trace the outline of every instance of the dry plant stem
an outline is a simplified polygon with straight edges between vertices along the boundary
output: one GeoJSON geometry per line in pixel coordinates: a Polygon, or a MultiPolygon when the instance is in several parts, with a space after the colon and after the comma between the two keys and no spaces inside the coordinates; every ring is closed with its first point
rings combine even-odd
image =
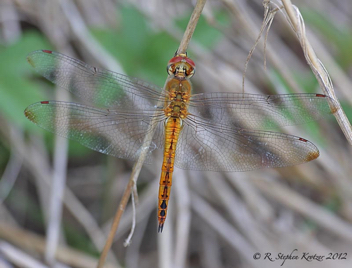
{"type": "MultiPolygon", "coordinates": [[[[133,242],[130,246],[126,248],[125,259],[125,264],[124,262],[125,267],[134,268],[138,268],[140,265],[140,261],[144,261],[143,257],[146,256],[141,252],[140,251],[142,245],[143,239],[145,236],[149,222],[150,221],[146,219],[144,220],[138,222],[140,222],[138,230],[136,231],[134,235],[133,242]]],[[[153,213],[149,213],[147,218],[154,217],[153,213]]],[[[154,209],[155,207],[155,200],[154,198],[153,207],[154,209]]]]}
{"type": "MultiPolygon", "coordinates": [[[[155,208],[155,197],[158,193],[158,181],[154,180],[143,192],[140,198],[142,202],[136,207],[136,215],[138,215],[138,220],[136,220],[136,225],[147,219],[155,208]]],[[[127,232],[131,225],[131,219],[133,216],[133,212],[131,208],[128,208],[124,213],[125,217],[122,218],[120,222],[119,229],[120,232],[115,235],[114,240],[115,241],[122,238],[123,234],[127,232]]],[[[112,224],[113,218],[109,222],[105,223],[103,229],[107,233],[110,229],[112,224]]]]}
{"type": "Polygon", "coordinates": [[[187,253],[190,235],[191,215],[190,207],[190,203],[189,188],[187,184],[186,173],[184,170],[178,170],[177,174],[174,176],[177,177],[177,183],[175,183],[175,193],[177,194],[176,203],[177,207],[177,211],[176,240],[174,252],[174,261],[175,267],[185,267],[186,265],[187,253]]]}
{"type": "Polygon", "coordinates": [[[269,180],[255,180],[254,182],[257,187],[264,193],[269,196],[273,199],[293,210],[312,220],[322,227],[345,240],[352,241],[352,229],[351,225],[347,222],[337,217],[337,216],[306,198],[296,193],[287,187],[273,182],[269,180]]]}
{"type": "MultiPolygon", "coordinates": [[[[149,148],[150,143],[156,127],[157,125],[157,119],[155,116],[150,125],[150,130],[144,140],[141,153],[138,160],[134,166],[130,178],[129,182],[126,188],[121,201],[118,207],[118,209],[113,220],[112,226],[109,233],[106,243],[100,257],[99,262],[97,268],[103,268],[105,260],[113,242],[114,237],[120,222],[121,217],[125,209],[132,191],[136,184],[137,179],[141,170],[143,164],[147,155],[147,148],[149,148]]],[[[163,101],[159,99],[158,106],[162,105],[163,101]]]]}
{"type": "Polygon", "coordinates": [[[191,39],[198,21],[203,9],[206,2],[206,0],[198,0],[196,5],[194,9],[186,29],[177,52],[177,54],[182,54],[186,53],[188,46],[189,43],[191,39]]]}
{"type": "MultiPolygon", "coordinates": [[[[23,160],[22,158],[16,151],[12,149],[11,151],[10,158],[7,164],[4,172],[1,177],[0,182],[0,206],[1,206],[6,198],[7,198],[11,191],[21,170],[23,160]]],[[[11,128],[11,132],[15,129],[11,128]]]]}
{"type": "MultiPolygon", "coordinates": [[[[51,191],[50,204],[49,219],[47,227],[46,248],[45,259],[47,263],[53,266],[55,262],[55,253],[59,243],[59,238],[61,229],[61,225],[63,204],[62,200],[64,195],[66,183],[67,159],[68,141],[66,138],[60,137],[55,137],[55,150],[54,155],[52,179],[50,193],[51,191]]],[[[69,95],[67,91],[56,90],[56,99],[64,100],[69,102],[69,95]]]]}
{"type": "Polygon", "coordinates": [[[124,74],[124,72],[120,64],[114,58],[91,34],[88,30],[82,17],[79,12],[77,7],[73,1],[64,0],[59,2],[62,9],[67,19],[74,34],[82,45],[96,61],[100,63],[101,66],[119,73],[124,74]]]}
{"type": "Polygon", "coordinates": [[[266,50],[267,38],[270,27],[274,18],[275,13],[278,11],[278,8],[271,10],[269,9],[268,5],[264,5],[265,9],[263,21],[261,26],[260,31],[254,45],[252,47],[248,54],[245,64],[243,73],[242,78],[242,93],[246,92],[245,91],[244,86],[245,88],[245,77],[249,62],[260,40],[265,29],[266,27],[267,29],[265,34],[264,49],[264,68],[266,71],[266,50]]]}
{"type": "MultiPolygon", "coordinates": [[[[133,187],[136,185],[136,182],[143,164],[145,160],[147,151],[148,150],[144,149],[141,153],[139,158],[132,171],[131,177],[129,182],[124,193],[121,201],[113,221],[112,226],[110,231],[105,245],[100,257],[99,262],[97,267],[102,268],[104,264],[105,260],[110,249],[121,218],[123,212],[126,206],[133,187]]],[[[186,30],[179,47],[176,53],[185,53],[196,26],[201,13],[206,2],[206,0],[198,0],[189,22],[186,30]]],[[[148,131],[148,135],[145,137],[144,142],[142,148],[148,148],[150,144],[155,129],[157,125],[157,119],[151,121],[150,127],[151,131],[148,131]]],[[[160,98],[158,106],[163,104],[163,100],[160,98]]]]}
{"type": "Polygon", "coordinates": [[[219,200],[222,202],[222,206],[227,210],[226,216],[227,214],[233,221],[246,238],[246,239],[254,244],[259,248],[265,248],[271,250],[272,248],[269,241],[267,239],[264,234],[262,234],[251,214],[246,212],[248,211],[245,208],[246,204],[245,204],[235,196],[228,183],[220,178],[214,179],[208,175],[207,177],[209,184],[214,191],[218,196],[219,200]],[[236,210],[233,209],[235,206],[236,210]]]}
{"type": "MultiPolygon", "coordinates": [[[[0,221],[0,240],[9,242],[11,245],[15,246],[32,255],[44,254],[46,247],[45,238],[41,236],[36,234],[14,226],[13,224],[4,223],[3,221],[0,221]]],[[[66,264],[71,267],[84,268],[94,268],[97,259],[92,257],[73,248],[68,247],[64,247],[59,245],[55,254],[56,259],[60,262],[66,264]]],[[[121,267],[109,263],[104,267],[106,268],[121,267]]],[[[29,267],[24,265],[19,267],[29,267]]]]}
{"type": "Polygon", "coordinates": [[[134,190],[132,196],[131,194],[132,210],[132,214],[133,212],[132,219],[132,227],[129,235],[127,239],[125,240],[124,245],[126,247],[130,245],[132,237],[133,236],[136,224],[136,213],[135,196],[138,196],[134,193],[136,192],[134,190]]]}
{"type": "Polygon", "coordinates": [[[55,262],[55,254],[59,241],[63,204],[62,202],[65,190],[66,180],[67,147],[68,143],[66,139],[62,137],[56,137],[55,147],[54,164],[51,186],[51,192],[50,209],[49,220],[47,228],[47,235],[46,240],[47,246],[45,254],[45,259],[48,264],[53,265],[55,262]]]}
{"type": "MultiPolygon", "coordinates": [[[[282,0],[285,9],[288,17],[291,23],[293,30],[295,31],[303,49],[304,53],[308,63],[313,71],[321,87],[325,94],[329,96],[335,100],[339,103],[337,99],[329,76],[326,70],[323,65],[317,57],[310,43],[305,34],[304,24],[303,26],[298,19],[298,16],[290,0],[282,0]]],[[[339,106],[334,114],[337,120],[340,127],[349,143],[352,145],[352,127],[347,117],[339,104],[339,106]]]]}
{"type": "Polygon", "coordinates": [[[248,243],[244,236],[240,233],[229,223],[225,220],[219,212],[214,209],[203,199],[194,192],[191,195],[191,205],[194,211],[199,217],[203,219],[204,223],[207,223],[213,229],[234,249],[239,252],[242,257],[246,261],[250,264],[256,264],[253,261],[253,253],[255,249],[248,243]]]}
{"type": "Polygon", "coordinates": [[[106,241],[106,243],[100,257],[97,268],[103,268],[107,255],[110,249],[117,229],[122,215],[128,202],[131,192],[131,190],[134,184],[134,180],[130,179],[119,205],[113,221],[109,235],[106,241]]]}
{"type": "MultiPolygon", "coordinates": [[[[12,133],[5,131],[10,128],[2,121],[3,128],[0,128],[0,133],[11,143],[18,154],[22,157],[24,166],[33,174],[35,178],[38,178],[38,184],[43,185],[43,191],[49,193],[49,188],[50,184],[49,179],[51,176],[52,172],[47,161],[48,158],[38,148],[38,144],[34,145],[29,145],[25,144],[22,135],[18,130],[12,133]]],[[[65,195],[63,202],[71,213],[84,228],[90,237],[97,249],[102,249],[104,241],[102,241],[103,233],[91,215],[70,190],[71,189],[65,188],[65,195]]],[[[118,265],[116,260],[115,268],[118,265]]],[[[44,200],[49,200],[48,198],[44,198],[44,200]]],[[[46,205],[42,208],[48,207],[46,205]]]]}
{"type": "MultiPolygon", "coordinates": [[[[248,9],[243,6],[242,2],[238,1],[222,0],[222,1],[229,9],[232,14],[237,18],[240,25],[244,30],[251,38],[256,39],[257,37],[257,24],[254,19],[255,14],[248,11],[248,9]]],[[[277,54],[272,51],[275,51],[271,45],[267,43],[266,55],[275,68],[282,75],[284,79],[287,83],[293,90],[293,91],[297,93],[301,91],[300,87],[293,77],[291,72],[289,72],[282,60],[277,54]]],[[[284,46],[281,41],[276,38],[275,43],[279,43],[284,46]]]]}
{"type": "MultiPolygon", "coordinates": [[[[46,268],[47,266],[41,263],[32,256],[24,252],[10,244],[6,242],[2,241],[0,241],[0,252],[3,258],[10,262],[18,267],[37,268],[46,268]]],[[[2,266],[0,262],[0,267],[9,267],[11,266],[7,265],[2,266]]]]}

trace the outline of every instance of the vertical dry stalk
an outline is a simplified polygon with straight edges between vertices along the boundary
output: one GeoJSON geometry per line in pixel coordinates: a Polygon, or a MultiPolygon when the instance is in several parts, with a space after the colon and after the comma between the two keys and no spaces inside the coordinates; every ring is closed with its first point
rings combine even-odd
{"type": "Polygon", "coordinates": [[[299,40],[303,50],[305,57],[307,61],[318,81],[320,86],[326,95],[330,96],[332,98],[338,103],[338,107],[336,107],[332,111],[340,126],[340,127],[349,143],[352,145],[352,127],[347,117],[341,107],[336,97],[332,83],[329,75],[327,71],[322,63],[317,57],[310,43],[305,34],[305,28],[304,21],[300,13],[298,8],[292,4],[290,0],[282,0],[282,2],[286,12],[286,18],[290,23],[292,28],[295,32],[299,40]]]}
{"type": "Polygon", "coordinates": [[[269,31],[275,15],[279,8],[276,8],[272,10],[270,10],[269,6],[269,2],[266,0],[263,1],[264,11],[264,16],[262,24],[257,39],[256,39],[254,44],[249,52],[245,63],[243,72],[242,77],[242,93],[246,92],[245,91],[245,82],[246,74],[249,62],[265,30],[264,50],[263,52],[264,54],[264,68],[266,71],[266,53],[267,39],[269,31]]]}
{"type": "Polygon", "coordinates": [[[178,54],[182,54],[186,52],[187,50],[188,45],[193,35],[194,31],[206,2],[206,0],[198,0],[193,12],[191,16],[188,24],[182,39],[180,43],[180,45],[177,51],[178,54]]]}
{"type": "MultiPolygon", "coordinates": [[[[97,268],[101,268],[103,267],[108,253],[110,249],[122,215],[128,202],[132,189],[135,185],[143,164],[146,158],[147,150],[142,150],[138,160],[134,166],[129,181],[117,210],[105,245],[100,257],[97,268]]],[[[202,11],[207,0],[198,0],[194,9],[179,47],[177,51],[178,54],[186,52],[188,45],[193,34],[197,24],[202,11]]],[[[150,143],[155,129],[157,125],[157,121],[153,120],[151,123],[150,128],[153,131],[148,131],[149,134],[145,137],[144,142],[142,148],[149,148],[150,143]]],[[[159,100],[160,104],[162,104],[164,100],[159,100]]]]}

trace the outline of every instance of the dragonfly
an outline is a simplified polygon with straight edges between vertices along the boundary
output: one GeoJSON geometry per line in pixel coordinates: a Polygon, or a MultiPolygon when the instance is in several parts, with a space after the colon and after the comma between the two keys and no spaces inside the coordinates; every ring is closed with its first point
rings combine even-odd
{"type": "Polygon", "coordinates": [[[166,218],[174,167],[189,170],[229,172],[257,170],[264,167],[273,168],[292,166],[308,162],[319,157],[319,150],[315,145],[306,139],[296,136],[272,131],[279,127],[305,123],[323,118],[328,114],[335,113],[337,109],[335,101],[326,95],[311,93],[268,95],[229,92],[225,93],[205,93],[193,94],[190,79],[195,73],[195,62],[185,54],[175,54],[167,64],[168,77],[164,89],[139,79],[91,66],[81,61],[50,50],[40,50],[29,53],[27,60],[38,73],[50,81],[72,93],[79,99],[80,103],[57,101],[42,101],[31,105],[25,109],[25,116],[32,122],[49,131],[76,141],[85,146],[101,153],[124,159],[137,160],[141,153],[145,152],[145,163],[153,163],[157,158],[152,155],[160,149],[163,153],[159,190],[158,209],[158,232],[162,232],[166,218]]]}

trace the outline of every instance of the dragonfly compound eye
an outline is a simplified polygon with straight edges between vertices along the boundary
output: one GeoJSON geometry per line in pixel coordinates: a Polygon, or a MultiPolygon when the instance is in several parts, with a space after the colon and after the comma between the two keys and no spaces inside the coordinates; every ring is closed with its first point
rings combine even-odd
{"type": "Polygon", "coordinates": [[[186,70],[186,74],[187,78],[191,78],[195,73],[195,68],[191,67],[186,70]]]}
{"type": "Polygon", "coordinates": [[[176,64],[169,64],[167,67],[167,71],[169,75],[174,75],[176,70],[175,65],[176,64]]]}

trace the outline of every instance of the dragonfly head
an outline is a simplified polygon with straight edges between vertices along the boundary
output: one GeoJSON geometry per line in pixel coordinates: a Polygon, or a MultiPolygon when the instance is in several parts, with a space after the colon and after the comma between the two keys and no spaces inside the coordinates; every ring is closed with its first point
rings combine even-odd
{"type": "Polygon", "coordinates": [[[178,54],[170,60],[167,67],[167,71],[169,75],[172,75],[176,77],[184,79],[188,79],[192,77],[194,75],[195,71],[195,63],[191,59],[187,57],[187,54],[178,54]]]}

